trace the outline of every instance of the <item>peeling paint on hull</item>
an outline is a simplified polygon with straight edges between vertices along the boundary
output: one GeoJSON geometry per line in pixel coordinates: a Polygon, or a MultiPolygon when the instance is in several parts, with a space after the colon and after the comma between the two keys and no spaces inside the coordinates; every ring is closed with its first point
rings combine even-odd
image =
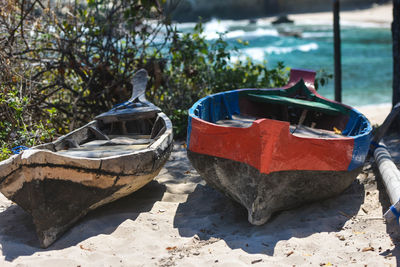
{"type": "Polygon", "coordinates": [[[290,209],[310,202],[325,199],[337,195],[345,190],[354,181],[361,169],[361,167],[351,171],[309,171],[299,170],[274,172],[267,174],[261,173],[255,168],[247,164],[227,159],[187,151],[188,157],[193,166],[207,183],[242,205],[248,210],[248,220],[251,224],[258,225],[266,223],[274,212],[290,209]]]}
{"type": "Polygon", "coordinates": [[[87,127],[96,125],[96,122],[92,122],[85,126],[76,130],[54,142],[27,150],[4,161],[0,162],[0,192],[28,212],[32,217],[41,246],[46,248],[56,240],[79,219],[86,215],[89,211],[123,197],[136,191],[151,181],[159,172],[169,157],[173,146],[172,125],[168,118],[162,113],[157,113],[156,117],[162,119],[164,127],[160,135],[153,140],[147,148],[133,151],[121,155],[99,158],[93,158],[77,157],[60,154],[53,148],[68,138],[82,139],[87,131],[87,127]]]}
{"type": "Polygon", "coordinates": [[[8,197],[29,213],[32,217],[41,246],[46,248],[50,245],[57,239],[72,225],[79,219],[86,215],[89,211],[130,194],[136,191],[148,183],[157,175],[170,155],[172,144],[160,158],[155,169],[149,168],[149,173],[140,175],[108,174],[100,174],[96,172],[91,173],[84,169],[65,172],[68,168],[64,168],[60,166],[23,166],[7,178],[10,180],[15,180],[19,177],[26,177],[20,188],[8,197]],[[93,175],[96,180],[105,182],[100,182],[96,187],[96,184],[87,185],[78,181],[81,176],[93,175]],[[61,172],[70,174],[67,176],[49,176],[41,177],[33,176],[26,179],[28,174],[36,174],[42,172],[44,169],[48,169],[49,174],[57,174],[61,172]]]}

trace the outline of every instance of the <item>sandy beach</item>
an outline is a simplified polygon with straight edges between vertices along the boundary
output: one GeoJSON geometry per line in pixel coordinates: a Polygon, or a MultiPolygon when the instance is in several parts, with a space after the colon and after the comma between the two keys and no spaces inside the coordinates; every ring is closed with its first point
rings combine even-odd
{"type": "MultiPolygon", "coordinates": [[[[386,225],[382,215],[390,205],[372,161],[367,161],[361,173],[349,188],[337,197],[278,213],[266,225],[254,226],[248,223],[246,210],[206,184],[193,168],[187,158],[184,142],[176,142],[171,157],[156,179],[138,191],[124,198],[100,208],[90,213],[47,249],[40,248],[31,219],[27,213],[0,194],[0,266],[58,266],[218,266],[389,266],[396,266],[400,260],[399,225],[386,225]]],[[[342,12],[342,18],[346,21],[380,23],[387,26],[391,21],[391,4],[364,10],[342,12]]],[[[374,124],[380,124],[392,108],[390,104],[357,107],[374,124]]],[[[330,13],[292,15],[295,20],[312,20],[316,19],[329,20],[330,13]]]]}
{"type": "Polygon", "coordinates": [[[355,107],[355,108],[367,117],[373,126],[376,126],[382,124],[385,119],[390,112],[392,105],[391,103],[382,103],[384,104],[370,105],[355,107]]]}
{"type": "MultiPolygon", "coordinates": [[[[383,27],[390,28],[393,19],[392,8],[392,4],[390,3],[380,5],[375,5],[371,8],[364,9],[350,10],[344,10],[340,12],[340,19],[342,25],[347,25],[367,27],[383,27]]],[[[318,13],[292,14],[288,14],[289,19],[294,20],[295,23],[308,24],[333,24],[333,12],[320,12],[318,13]]],[[[278,17],[272,17],[270,18],[266,18],[267,21],[273,21],[278,17]]]]}
{"type": "Polygon", "coordinates": [[[352,185],[342,194],[333,198],[276,214],[270,222],[262,226],[252,226],[247,221],[247,215],[245,210],[218,192],[206,185],[187,160],[185,148],[179,142],[175,147],[170,160],[155,180],[134,194],[98,209],[84,218],[48,249],[40,249],[30,217],[20,208],[1,196],[0,201],[0,238],[2,258],[0,262],[0,266],[181,266],[296,266],[366,266],[396,266],[400,253],[392,239],[394,230],[385,224],[381,214],[387,209],[388,205],[384,192],[378,190],[379,184],[370,164],[366,164],[363,171],[352,185]]]}

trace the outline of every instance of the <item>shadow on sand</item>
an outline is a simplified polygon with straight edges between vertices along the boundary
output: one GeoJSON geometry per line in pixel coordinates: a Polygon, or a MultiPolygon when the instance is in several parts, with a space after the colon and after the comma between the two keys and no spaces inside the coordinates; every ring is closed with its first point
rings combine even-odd
{"type": "Polygon", "coordinates": [[[223,239],[231,249],[241,249],[251,254],[259,253],[273,255],[276,244],[282,240],[287,240],[293,237],[298,238],[306,237],[315,233],[340,231],[346,222],[357,213],[364,200],[364,187],[356,180],[348,189],[339,196],[315,203],[302,206],[298,208],[277,213],[268,223],[260,226],[251,225],[247,220],[247,210],[208,186],[198,185],[194,191],[189,196],[186,202],[179,204],[174,221],[174,227],[178,228],[181,236],[190,237],[196,235],[203,240],[207,240],[213,237],[223,239]]]}
{"type": "Polygon", "coordinates": [[[148,184],[136,192],[116,201],[99,208],[91,212],[79,221],[58,240],[47,249],[41,249],[30,215],[17,205],[12,205],[4,211],[0,213],[0,243],[2,247],[2,252],[7,261],[11,261],[20,256],[26,256],[34,254],[35,252],[57,250],[73,246],[86,239],[101,234],[108,235],[115,231],[117,227],[127,219],[134,220],[143,212],[150,211],[156,201],[161,199],[166,189],[165,186],[155,181],[153,181],[148,184]]]}

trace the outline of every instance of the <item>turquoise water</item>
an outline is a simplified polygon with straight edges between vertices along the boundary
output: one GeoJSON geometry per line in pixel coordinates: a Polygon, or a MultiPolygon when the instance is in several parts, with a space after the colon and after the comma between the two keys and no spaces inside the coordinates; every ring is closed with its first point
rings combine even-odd
{"type": "MultiPolygon", "coordinates": [[[[240,54],[232,54],[232,61],[248,56],[257,61],[267,60],[268,67],[274,67],[278,61],[283,61],[286,66],[293,68],[302,68],[316,70],[323,69],[327,72],[333,74],[333,37],[331,25],[290,25],[275,27],[266,22],[258,22],[250,25],[247,21],[221,21],[213,20],[205,24],[205,37],[211,40],[217,38],[217,32],[226,32],[226,40],[231,44],[237,44],[237,39],[249,42],[249,46],[240,49],[240,54]],[[295,33],[301,37],[283,36],[282,32],[295,33]]],[[[391,31],[387,28],[371,27],[371,24],[352,26],[347,24],[341,28],[342,48],[342,68],[343,102],[349,105],[357,106],[391,102],[392,68],[391,31]]],[[[334,83],[333,78],[330,82],[319,90],[320,94],[331,99],[334,97],[334,83]]],[[[194,25],[188,24],[182,24],[180,29],[188,30],[194,25]]]]}

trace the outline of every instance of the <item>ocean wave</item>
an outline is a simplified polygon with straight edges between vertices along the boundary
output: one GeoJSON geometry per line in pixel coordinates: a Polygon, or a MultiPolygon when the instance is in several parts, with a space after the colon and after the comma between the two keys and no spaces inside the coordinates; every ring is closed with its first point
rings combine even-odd
{"type": "Polygon", "coordinates": [[[255,60],[263,60],[265,57],[265,52],[266,54],[265,48],[247,48],[242,50],[245,55],[255,60]]]}
{"type": "Polygon", "coordinates": [[[302,33],[302,37],[305,38],[314,38],[329,37],[333,37],[333,32],[331,31],[329,32],[306,32],[302,33]]]}
{"type": "Polygon", "coordinates": [[[271,54],[286,54],[291,53],[295,51],[308,52],[313,50],[317,50],[319,48],[318,44],[313,42],[314,43],[310,43],[296,46],[286,47],[271,46],[264,48],[266,53],[271,54]]]}
{"type": "Polygon", "coordinates": [[[244,61],[248,57],[253,60],[260,61],[264,60],[268,54],[286,54],[291,53],[296,51],[307,52],[319,49],[318,43],[313,42],[301,45],[288,47],[281,47],[275,46],[261,47],[247,48],[240,50],[241,53],[237,55],[231,55],[231,61],[234,62],[239,61],[237,60],[244,61]]]}
{"type": "Polygon", "coordinates": [[[227,32],[228,30],[227,22],[225,21],[221,21],[216,19],[212,19],[212,20],[204,24],[204,30],[203,35],[204,35],[206,39],[210,40],[219,38],[219,34],[227,32]]]}
{"type": "Polygon", "coordinates": [[[243,30],[234,30],[236,31],[231,31],[226,33],[225,37],[228,38],[232,39],[235,38],[244,38],[242,37],[246,35],[246,32],[243,30]]]}
{"type": "Polygon", "coordinates": [[[226,31],[228,30],[222,31],[222,26],[218,31],[206,29],[208,30],[203,32],[206,39],[210,40],[219,38],[219,33],[226,33],[225,37],[229,39],[240,38],[261,37],[266,36],[279,36],[278,30],[274,29],[258,29],[254,31],[246,31],[242,30],[226,31]]]}
{"type": "Polygon", "coordinates": [[[249,35],[257,37],[262,36],[278,36],[279,34],[277,30],[275,29],[260,29],[260,28],[255,31],[246,33],[249,35]]]}
{"type": "Polygon", "coordinates": [[[219,33],[226,33],[225,37],[230,39],[237,38],[255,37],[270,36],[278,36],[279,34],[276,29],[272,29],[258,28],[252,31],[247,31],[239,29],[230,31],[230,28],[244,26],[248,25],[248,21],[241,21],[221,20],[213,19],[208,22],[204,24],[204,37],[209,40],[215,39],[219,38],[219,33]]]}
{"type": "Polygon", "coordinates": [[[250,31],[236,30],[237,31],[228,32],[226,35],[227,38],[245,38],[254,37],[273,36],[279,36],[279,34],[277,30],[275,29],[258,29],[254,31],[250,31]]]}
{"type": "Polygon", "coordinates": [[[194,28],[196,25],[196,23],[192,22],[186,22],[184,23],[178,23],[174,24],[177,28],[179,30],[190,30],[194,29],[194,28]]]}
{"type": "Polygon", "coordinates": [[[228,23],[225,21],[221,21],[216,19],[212,19],[212,20],[204,24],[204,30],[207,34],[207,32],[213,33],[218,32],[224,32],[228,30],[228,23]]]}
{"type": "Polygon", "coordinates": [[[243,27],[247,26],[249,22],[246,20],[237,20],[239,21],[231,20],[219,20],[214,18],[207,22],[203,24],[204,26],[204,31],[206,35],[214,36],[215,33],[221,33],[229,31],[230,28],[237,27],[243,27]]]}
{"type": "Polygon", "coordinates": [[[266,54],[265,48],[245,48],[247,49],[243,49],[238,53],[240,54],[231,54],[230,60],[231,62],[244,61],[248,58],[249,58],[252,60],[259,61],[263,61],[265,58],[265,52],[266,54]]]}

